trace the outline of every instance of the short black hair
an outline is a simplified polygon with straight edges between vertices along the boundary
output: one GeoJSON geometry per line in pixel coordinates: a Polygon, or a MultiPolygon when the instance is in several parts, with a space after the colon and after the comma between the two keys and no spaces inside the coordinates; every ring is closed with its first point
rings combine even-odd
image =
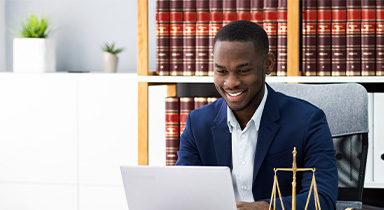
{"type": "Polygon", "coordinates": [[[261,52],[266,55],[268,54],[269,50],[269,45],[268,36],[264,29],[257,24],[256,23],[244,20],[235,21],[231,22],[219,30],[216,35],[213,42],[213,49],[217,41],[234,41],[247,42],[252,41],[254,45],[256,52],[261,52]]]}

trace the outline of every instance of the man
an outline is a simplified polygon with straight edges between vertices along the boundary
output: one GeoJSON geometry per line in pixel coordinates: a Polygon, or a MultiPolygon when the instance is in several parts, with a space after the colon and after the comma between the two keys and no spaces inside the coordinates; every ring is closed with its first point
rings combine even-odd
{"type": "MultiPolygon", "coordinates": [[[[211,104],[191,112],[188,117],[186,127],[181,137],[177,165],[227,166],[231,168],[233,182],[238,209],[268,209],[273,185],[274,168],[292,168],[292,152],[295,146],[297,150],[297,168],[316,168],[316,179],[320,202],[322,209],[335,209],[338,180],[335,152],[329,128],[323,111],[305,101],[287,96],[276,92],[265,83],[265,76],[271,73],[274,63],[274,55],[269,53],[268,37],[264,30],[256,24],[248,21],[234,21],[222,28],[217,34],[214,40],[214,62],[215,68],[214,83],[222,98],[211,104]]],[[[312,172],[299,173],[297,175],[297,209],[304,209],[312,178],[312,172]]],[[[291,209],[292,177],[292,172],[279,172],[278,178],[285,209],[291,209]]],[[[309,209],[314,208],[313,192],[309,209]]],[[[280,201],[276,200],[276,208],[281,209],[280,201]]]]}

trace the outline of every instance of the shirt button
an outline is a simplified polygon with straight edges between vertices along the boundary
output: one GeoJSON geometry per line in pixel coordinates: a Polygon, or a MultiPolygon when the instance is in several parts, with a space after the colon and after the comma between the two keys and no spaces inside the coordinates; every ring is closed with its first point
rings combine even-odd
{"type": "Polygon", "coordinates": [[[242,190],[246,191],[247,190],[247,186],[242,186],[242,190]]]}
{"type": "Polygon", "coordinates": [[[241,163],[243,166],[246,165],[246,161],[242,160],[244,161],[241,161],[241,163]]]}

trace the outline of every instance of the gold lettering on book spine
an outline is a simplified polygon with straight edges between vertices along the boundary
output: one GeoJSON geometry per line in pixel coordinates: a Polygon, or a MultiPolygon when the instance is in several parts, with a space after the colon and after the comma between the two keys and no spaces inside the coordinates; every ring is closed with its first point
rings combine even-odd
{"type": "Polygon", "coordinates": [[[315,179],[315,173],[316,169],[314,168],[297,168],[296,159],[296,153],[297,155],[296,147],[294,147],[294,149],[292,153],[293,155],[293,159],[292,168],[274,168],[274,173],[275,171],[273,186],[270,203],[269,210],[273,209],[274,210],[276,209],[276,200],[277,196],[276,194],[277,192],[281,203],[282,209],[285,210],[280,190],[278,182],[277,173],[277,171],[292,171],[293,175],[292,188],[292,210],[296,210],[296,172],[311,171],[312,171],[312,180],[308,196],[304,210],[307,210],[312,191],[313,191],[314,195],[314,202],[316,210],[321,210],[320,203],[318,195],[317,187],[315,179]],[[273,208],[272,206],[273,203],[273,208]]]}

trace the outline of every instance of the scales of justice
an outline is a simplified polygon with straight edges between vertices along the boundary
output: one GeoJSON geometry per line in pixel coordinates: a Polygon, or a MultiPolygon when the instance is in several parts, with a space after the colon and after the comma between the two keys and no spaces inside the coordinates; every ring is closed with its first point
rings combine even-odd
{"type": "Polygon", "coordinates": [[[292,190],[292,210],[296,210],[296,172],[311,171],[312,171],[312,179],[310,188],[307,200],[305,207],[305,210],[307,209],[311,195],[312,190],[313,190],[314,196],[315,208],[321,210],[318,194],[315,177],[315,173],[316,169],[314,168],[297,168],[296,159],[296,153],[297,155],[296,147],[294,147],[294,149],[292,153],[293,155],[293,159],[292,168],[274,168],[274,172],[275,172],[273,185],[271,199],[269,210],[271,210],[272,206],[272,202],[273,204],[273,209],[275,210],[276,202],[276,193],[280,194],[279,195],[280,200],[281,204],[283,210],[285,209],[283,203],[278,182],[277,175],[277,171],[292,171],[293,173],[292,190]]]}

